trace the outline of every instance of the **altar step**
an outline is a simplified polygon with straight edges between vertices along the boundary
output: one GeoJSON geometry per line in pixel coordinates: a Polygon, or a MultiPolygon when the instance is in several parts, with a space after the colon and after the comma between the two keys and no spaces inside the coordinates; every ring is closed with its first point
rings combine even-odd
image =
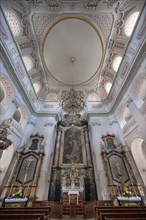
{"type": "Polygon", "coordinates": [[[74,204],[68,205],[70,204],[63,204],[62,210],[62,214],[65,215],[70,215],[68,216],[75,215],[75,216],[78,215],[83,215],[83,204],[77,204],[79,205],[74,204]]]}

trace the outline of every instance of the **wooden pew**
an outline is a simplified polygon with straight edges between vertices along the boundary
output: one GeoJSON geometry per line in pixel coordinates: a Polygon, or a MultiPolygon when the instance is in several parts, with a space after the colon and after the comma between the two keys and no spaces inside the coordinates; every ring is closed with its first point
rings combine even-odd
{"type": "Polygon", "coordinates": [[[114,213],[112,214],[120,212],[125,213],[123,212],[129,213],[133,213],[131,214],[137,213],[135,214],[140,213],[146,213],[146,209],[145,208],[145,212],[143,208],[136,210],[138,209],[134,208],[131,210],[132,209],[127,209],[123,210],[122,208],[122,211],[120,207],[119,209],[117,208],[115,209],[108,209],[100,210],[99,208],[99,219],[102,219],[101,216],[102,213],[106,214],[107,213],[114,213]]]}
{"type": "Polygon", "coordinates": [[[21,220],[23,219],[28,220],[28,219],[31,220],[37,219],[38,220],[44,220],[45,218],[44,219],[45,216],[41,214],[18,214],[20,215],[16,214],[10,214],[6,213],[8,214],[0,214],[0,219],[4,220],[8,219],[6,220],[10,219],[9,220],[11,219],[18,220],[22,219],[21,220]]]}
{"type": "Polygon", "coordinates": [[[44,216],[44,219],[48,219],[47,213],[45,211],[41,210],[36,210],[38,209],[31,211],[32,210],[28,210],[22,211],[24,210],[13,209],[15,210],[8,210],[10,211],[6,210],[0,210],[0,216],[3,214],[13,214],[11,215],[15,214],[19,215],[23,214],[27,214],[25,215],[30,214],[30,215],[33,214],[37,214],[35,215],[40,214],[44,216]]]}
{"type": "Polygon", "coordinates": [[[146,212],[142,213],[137,213],[139,212],[135,213],[131,213],[133,212],[129,213],[125,211],[126,212],[111,213],[101,213],[101,217],[100,219],[102,220],[106,220],[108,218],[115,218],[120,219],[118,218],[123,218],[123,220],[130,218],[133,218],[133,220],[136,218],[139,218],[139,220],[142,219],[146,219],[146,212]]]}
{"type": "Polygon", "coordinates": [[[42,214],[46,217],[44,219],[50,220],[51,218],[51,207],[49,206],[47,207],[37,207],[39,208],[33,207],[24,207],[16,208],[4,207],[0,207],[0,214],[6,214],[4,213],[12,214],[16,214],[14,213],[21,214],[42,214]]]}
{"type": "Polygon", "coordinates": [[[125,212],[130,212],[128,213],[132,212],[135,213],[139,212],[137,213],[142,212],[146,212],[146,207],[140,207],[142,206],[138,207],[140,206],[136,207],[134,206],[126,207],[128,206],[122,207],[118,206],[104,207],[106,206],[100,207],[102,206],[96,206],[95,209],[95,219],[101,219],[101,213],[114,213],[112,214],[120,212],[124,213],[125,212]]]}

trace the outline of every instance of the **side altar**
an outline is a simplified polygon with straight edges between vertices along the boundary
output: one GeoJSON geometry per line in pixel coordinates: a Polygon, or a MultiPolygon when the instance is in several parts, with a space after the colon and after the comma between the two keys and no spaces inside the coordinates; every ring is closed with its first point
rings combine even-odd
{"type": "Polygon", "coordinates": [[[11,174],[7,183],[3,188],[1,196],[3,198],[2,202],[2,206],[9,207],[16,207],[33,206],[33,202],[35,201],[37,196],[36,195],[38,187],[38,182],[40,175],[43,159],[45,155],[44,151],[44,147],[41,143],[43,139],[43,136],[39,136],[37,133],[36,135],[30,136],[29,142],[21,147],[20,148],[16,153],[15,156],[15,161],[13,169],[11,174]]]}

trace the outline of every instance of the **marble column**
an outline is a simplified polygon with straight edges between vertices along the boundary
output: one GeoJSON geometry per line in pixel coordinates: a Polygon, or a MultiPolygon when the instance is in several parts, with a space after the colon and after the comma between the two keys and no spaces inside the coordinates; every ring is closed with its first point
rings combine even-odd
{"type": "Polygon", "coordinates": [[[91,152],[89,142],[88,132],[88,128],[84,128],[85,143],[87,158],[87,166],[92,166],[91,156],[91,152]]]}
{"type": "Polygon", "coordinates": [[[59,164],[59,160],[60,146],[61,142],[62,130],[61,128],[58,128],[57,133],[57,139],[56,143],[55,156],[53,166],[58,166],[59,164]]]}

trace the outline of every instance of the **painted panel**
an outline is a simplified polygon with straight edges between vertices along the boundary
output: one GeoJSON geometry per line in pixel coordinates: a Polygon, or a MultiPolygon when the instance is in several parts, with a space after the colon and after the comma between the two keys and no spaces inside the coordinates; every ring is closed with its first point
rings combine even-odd
{"type": "Polygon", "coordinates": [[[64,145],[63,160],[63,164],[70,164],[72,163],[77,164],[81,164],[83,163],[83,159],[82,144],[81,131],[75,128],[71,128],[67,130],[66,131],[64,137],[64,145]]]}

